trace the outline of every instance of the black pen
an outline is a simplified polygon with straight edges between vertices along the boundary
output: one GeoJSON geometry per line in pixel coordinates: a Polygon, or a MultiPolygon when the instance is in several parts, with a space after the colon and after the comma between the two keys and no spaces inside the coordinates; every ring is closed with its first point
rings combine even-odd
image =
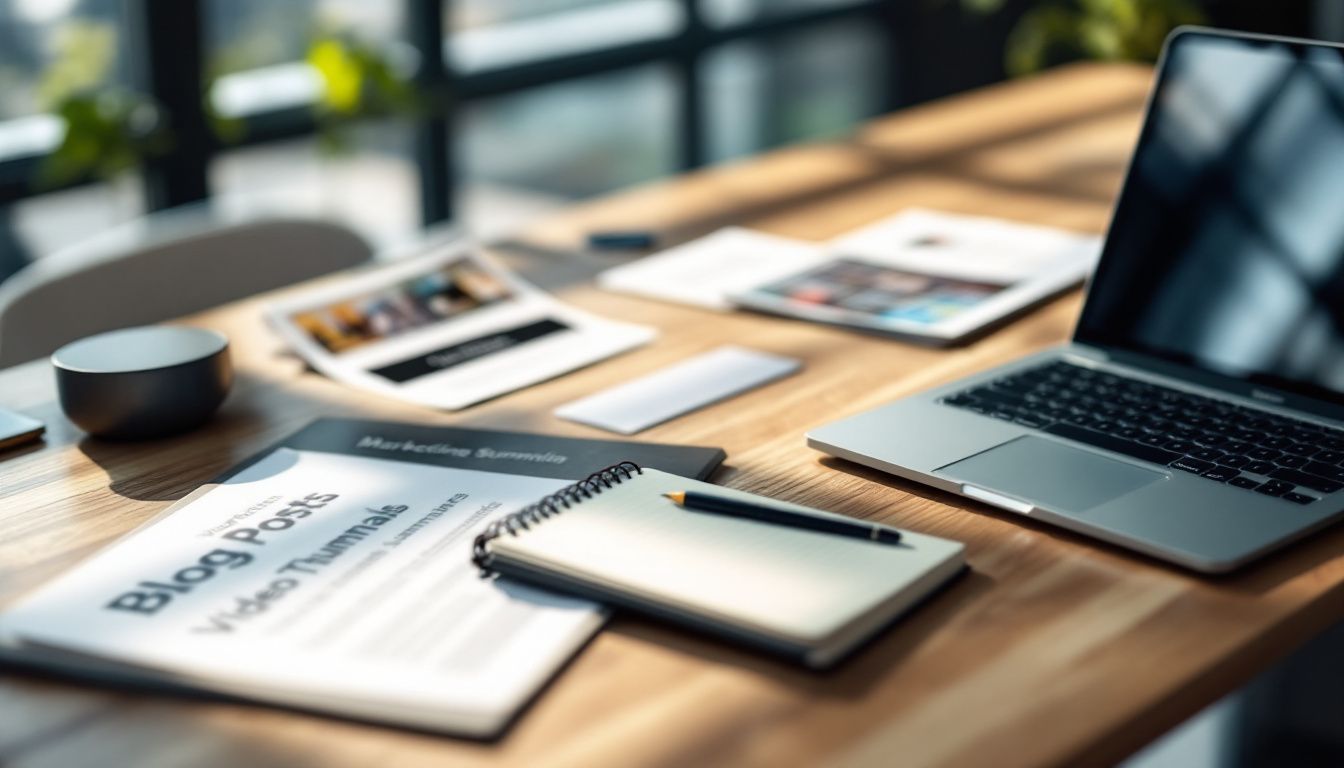
{"type": "Polygon", "coordinates": [[[745,518],[778,525],[859,538],[885,544],[898,544],[902,538],[899,532],[885,526],[854,520],[841,520],[717,496],[691,492],[669,492],[662,495],[684,508],[706,512],[745,518]]]}

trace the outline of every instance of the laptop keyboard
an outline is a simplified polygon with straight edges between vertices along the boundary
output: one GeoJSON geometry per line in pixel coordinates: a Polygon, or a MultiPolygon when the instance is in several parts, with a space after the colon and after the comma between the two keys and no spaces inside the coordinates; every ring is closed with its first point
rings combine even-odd
{"type": "Polygon", "coordinates": [[[1212,481],[1306,506],[1344,487],[1344,430],[1330,428],[1060,361],[1055,361],[941,398],[941,402],[1096,447],[1194,474],[1212,481]]]}

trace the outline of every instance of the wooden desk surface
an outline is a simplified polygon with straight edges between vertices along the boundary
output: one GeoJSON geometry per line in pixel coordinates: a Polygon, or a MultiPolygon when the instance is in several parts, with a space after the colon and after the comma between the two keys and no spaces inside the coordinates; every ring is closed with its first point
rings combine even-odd
{"type": "MultiPolygon", "coordinates": [[[[0,678],[0,765],[177,765],[658,764],[1076,765],[1114,762],[1229,690],[1344,614],[1344,530],[1332,530],[1231,578],[1204,579],[954,497],[820,456],[804,446],[806,429],[1065,339],[1080,304],[1074,293],[971,346],[942,352],[784,320],[716,314],[602,293],[576,279],[599,268],[597,257],[533,258],[527,267],[569,300],[602,314],[657,325],[663,336],[647,348],[459,414],[434,413],[347,390],[306,371],[262,325],[251,300],[191,319],[231,335],[241,380],[217,421],[204,430],[168,441],[117,445],[87,440],[59,414],[47,365],[33,364],[0,373],[0,402],[44,419],[51,428],[46,444],[0,457],[0,602],[6,602],[85,557],[232,464],[318,415],[358,414],[435,423],[604,436],[550,416],[554,406],[729,341],[803,358],[803,374],[649,431],[640,438],[724,446],[728,452],[727,484],[967,542],[972,573],[833,673],[820,675],[641,620],[618,619],[574,661],[496,744],[473,743],[246,706],[133,695],[13,675],[0,678]]],[[[531,239],[563,250],[588,226],[647,226],[690,235],[732,222],[796,237],[824,239],[912,204],[1101,231],[1137,129],[1151,74],[1142,68],[1080,66],[877,120],[849,141],[800,147],[633,191],[574,210],[535,229],[531,239]]]]}

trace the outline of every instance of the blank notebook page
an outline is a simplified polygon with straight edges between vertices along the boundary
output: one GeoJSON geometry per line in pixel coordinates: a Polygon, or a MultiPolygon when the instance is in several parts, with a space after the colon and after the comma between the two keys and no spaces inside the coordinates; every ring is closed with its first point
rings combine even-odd
{"type": "MultiPolygon", "coordinates": [[[[584,578],[633,595],[803,643],[825,637],[890,597],[961,548],[956,543],[905,532],[901,544],[893,545],[683,509],[660,495],[664,492],[694,490],[759,501],[760,497],[648,469],[640,474],[514,536],[503,536],[491,545],[497,554],[584,578]]],[[[778,506],[812,512],[817,510],[773,501],[778,506]]]]}

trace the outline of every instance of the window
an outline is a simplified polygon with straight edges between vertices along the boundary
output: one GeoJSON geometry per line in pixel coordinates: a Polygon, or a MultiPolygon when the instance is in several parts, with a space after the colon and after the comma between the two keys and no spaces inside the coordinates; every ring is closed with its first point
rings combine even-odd
{"type": "Polygon", "coordinates": [[[714,26],[728,27],[756,20],[802,14],[809,11],[824,10],[862,5],[862,0],[698,0],[702,5],[702,11],[708,23],[714,26]]]}
{"type": "Polygon", "coordinates": [[[227,118],[244,118],[273,110],[309,106],[320,97],[322,83],[316,72],[305,61],[314,38],[320,34],[338,32],[392,52],[404,26],[403,3],[392,0],[207,0],[205,7],[206,76],[211,82],[209,97],[215,110],[227,118]]]}
{"type": "Polygon", "coordinates": [[[61,122],[50,114],[64,96],[128,80],[127,63],[122,54],[124,21],[119,0],[0,0],[0,160],[50,152],[62,139],[61,122]]]}
{"type": "Polygon", "coordinates": [[[419,226],[418,177],[410,126],[394,120],[370,121],[353,129],[347,139],[348,146],[336,154],[321,147],[319,140],[310,137],[264,143],[224,151],[211,163],[209,179],[217,207],[229,213],[243,215],[284,213],[334,219],[361,232],[376,245],[390,245],[410,239],[419,226]]]}
{"type": "Polygon", "coordinates": [[[451,5],[446,18],[447,53],[450,64],[455,70],[468,73],[486,71],[510,65],[672,37],[684,28],[685,20],[683,6],[676,0],[513,0],[507,3],[496,0],[461,0],[451,5]]]}
{"type": "Polygon", "coordinates": [[[848,21],[840,21],[769,40],[734,43],[712,51],[705,59],[705,76],[709,105],[708,161],[717,162],[757,152],[770,147],[796,141],[840,136],[861,120],[882,113],[891,75],[881,34],[869,26],[848,21]]]}
{"type": "Polygon", "coordinates": [[[145,207],[139,176],[128,175],[110,181],[87,184],[64,190],[39,194],[19,201],[8,208],[9,228],[0,220],[0,238],[4,238],[6,228],[17,241],[10,243],[8,250],[0,240],[0,271],[5,276],[23,265],[24,260],[48,254],[76,245],[143,214],[145,207]]]}
{"type": "Polygon", "coordinates": [[[676,167],[674,80],[664,67],[650,67],[532,89],[483,101],[465,109],[459,164],[468,180],[515,186],[564,198],[586,197],[674,172],[676,167]]]}
{"type": "Polygon", "coordinates": [[[58,250],[142,214],[144,205],[138,178],[130,174],[109,182],[98,180],[67,191],[56,191],[42,160],[62,142],[65,124],[54,114],[68,98],[130,82],[129,64],[125,54],[124,4],[116,0],[0,0],[0,281],[34,257],[58,250]]]}
{"type": "Polygon", "coordinates": [[[281,210],[330,216],[351,224],[378,243],[403,239],[425,224],[459,216],[509,208],[530,212],[786,142],[842,134],[858,119],[894,107],[895,81],[888,64],[898,30],[887,12],[904,0],[230,0],[0,0],[0,280],[17,262],[145,211],[212,197],[225,212],[281,210]],[[67,192],[35,184],[43,160],[60,141],[64,127],[45,95],[61,77],[89,86],[121,84],[162,105],[179,148],[108,184],[88,177],[66,181],[67,192]],[[370,52],[400,80],[413,79],[424,103],[355,119],[344,126],[345,152],[328,152],[331,122],[313,108],[326,93],[332,70],[313,65],[314,41],[339,39],[347,52],[370,52]],[[199,70],[200,77],[162,76],[199,70]],[[66,223],[58,210],[81,218],[66,223]]]}

